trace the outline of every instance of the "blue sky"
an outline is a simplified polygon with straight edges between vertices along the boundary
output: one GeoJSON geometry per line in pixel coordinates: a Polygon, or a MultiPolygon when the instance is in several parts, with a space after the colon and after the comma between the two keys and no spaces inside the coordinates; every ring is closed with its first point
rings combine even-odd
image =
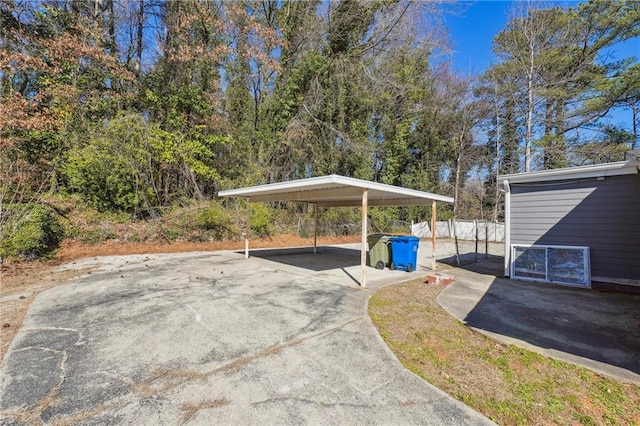
{"type": "Polygon", "coordinates": [[[480,74],[485,71],[492,61],[493,55],[491,50],[493,37],[504,28],[508,20],[508,14],[513,2],[507,1],[462,1],[463,6],[454,12],[447,14],[445,23],[449,31],[453,52],[453,59],[455,68],[462,73],[474,74],[480,74]]]}
{"type": "MultiPolygon", "coordinates": [[[[477,75],[483,73],[491,63],[495,61],[491,48],[493,37],[505,27],[515,2],[511,1],[500,1],[478,0],[476,1],[460,1],[459,6],[455,11],[446,15],[445,22],[450,37],[453,50],[453,63],[456,70],[464,74],[477,75]]],[[[618,59],[634,56],[640,59],[640,38],[635,38],[615,46],[608,52],[618,59]]],[[[629,128],[631,119],[631,112],[623,110],[617,110],[612,112],[606,121],[629,128]]],[[[558,1],[547,3],[571,7],[575,7],[580,1],[558,1]]]]}
{"type": "MultiPolygon", "coordinates": [[[[506,1],[479,0],[477,1],[459,1],[460,7],[456,12],[448,13],[445,20],[452,42],[452,47],[454,51],[454,64],[457,70],[473,74],[482,73],[494,59],[491,49],[493,37],[506,26],[512,8],[516,2],[506,1]]],[[[640,58],[640,38],[636,38],[613,47],[616,56],[623,57],[635,56],[640,58]]],[[[579,1],[555,1],[547,4],[574,7],[580,3],[579,1]]]]}

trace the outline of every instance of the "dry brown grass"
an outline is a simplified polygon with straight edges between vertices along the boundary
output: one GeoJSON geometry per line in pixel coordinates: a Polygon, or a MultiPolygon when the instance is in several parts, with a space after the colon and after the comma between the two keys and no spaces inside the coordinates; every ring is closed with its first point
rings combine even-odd
{"type": "Polygon", "coordinates": [[[640,387],[601,376],[587,369],[553,359],[510,345],[502,344],[473,330],[451,316],[436,303],[435,299],[442,287],[426,286],[421,280],[384,288],[374,293],[369,304],[369,313],[379,332],[404,366],[429,382],[500,424],[506,425],[533,424],[597,425],[602,424],[640,425],[640,387]]]}
{"type": "MultiPolygon", "coordinates": [[[[80,258],[110,255],[146,254],[161,253],[175,253],[197,251],[240,250],[244,249],[244,241],[232,241],[228,240],[207,242],[174,241],[170,242],[163,241],[157,242],[125,242],[114,240],[105,241],[99,244],[93,245],[71,240],[65,240],[56,254],[55,258],[60,261],[69,261],[80,258]]],[[[308,246],[313,245],[313,238],[306,238],[290,234],[282,234],[265,237],[251,239],[250,244],[251,249],[308,246]]],[[[320,236],[317,240],[318,245],[323,245],[355,243],[360,241],[360,236],[320,236]]]]}

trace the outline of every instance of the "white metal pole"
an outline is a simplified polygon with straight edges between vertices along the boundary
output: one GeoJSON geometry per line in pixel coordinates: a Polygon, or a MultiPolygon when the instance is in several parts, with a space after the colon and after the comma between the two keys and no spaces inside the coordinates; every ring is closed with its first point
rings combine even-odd
{"type": "Polygon", "coordinates": [[[318,252],[317,251],[317,235],[318,215],[318,206],[316,203],[314,206],[314,253],[318,252]]]}
{"type": "Polygon", "coordinates": [[[366,264],[367,242],[367,221],[368,199],[368,189],[364,188],[362,192],[362,219],[361,242],[361,280],[360,284],[363,289],[366,285],[366,264]]]}
{"type": "Polygon", "coordinates": [[[244,233],[245,241],[245,259],[249,259],[249,242],[250,220],[250,200],[248,197],[246,200],[246,210],[245,231],[245,235],[244,233]]]}
{"type": "Polygon", "coordinates": [[[436,202],[434,199],[432,202],[431,232],[432,252],[432,265],[431,269],[435,271],[437,267],[436,254],[436,210],[437,212],[436,206],[436,202]]]}

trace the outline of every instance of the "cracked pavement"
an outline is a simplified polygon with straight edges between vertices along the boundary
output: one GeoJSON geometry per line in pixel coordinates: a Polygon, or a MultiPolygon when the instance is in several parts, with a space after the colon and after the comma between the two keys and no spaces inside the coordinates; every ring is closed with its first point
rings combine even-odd
{"type": "Polygon", "coordinates": [[[487,419],[404,369],[378,335],[367,314],[367,301],[375,288],[421,276],[423,272],[379,271],[368,267],[368,288],[360,289],[352,280],[359,275],[359,251],[336,247],[323,247],[317,255],[292,251],[260,251],[246,261],[241,253],[227,252],[109,257],[83,260],[63,267],[80,269],[95,265],[96,271],[38,295],[2,363],[0,391],[0,424],[58,423],[107,424],[293,424],[491,424],[487,419]]]}

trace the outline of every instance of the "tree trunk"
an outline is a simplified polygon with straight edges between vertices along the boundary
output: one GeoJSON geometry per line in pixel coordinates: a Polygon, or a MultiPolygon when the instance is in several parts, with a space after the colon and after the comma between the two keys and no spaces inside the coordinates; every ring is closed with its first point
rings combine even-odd
{"type": "Polygon", "coordinates": [[[553,149],[552,149],[554,137],[553,133],[554,125],[553,119],[554,107],[553,103],[551,99],[547,98],[545,102],[545,111],[544,130],[542,151],[543,157],[543,169],[547,169],[552,168],[551,166],[553,154],[553,149]]]}
{"type": "Polygon", "coordinates": [[[637,104],[633,104],[631,105],[632,113],[632,124],[633,134],[634,136],[632,144],[631,149],[635,149],[638,142],[639,135],[638,134],[638,111],[637,104]]]}
{"type": "Polygon", "coordinates": [[[534,47],[530,46],[529,58],[530,60],[527,78],[528,89],[527,87],[528,97],[527,111],[526,128],[525,153],[525,172],[531,172],[531,149],[533,125],[534,93],[533,85],[534,65],[534,47]]]}
{"type": "Polygon", "coordinates": [[[139,76],[142,72],[142,64],[143,42],[143,32],[144,18],[145,4],[145,0],[139,0],[139,8],[137,18],[137,44],[136,48],[137,58],[136,70],[139,76]]]}
{"type": "Polygon", "coordinates": [[[460,135],[459,140],[459,145],[456,160],[455,180],[454,185],[454,199],[453,214],[455,218],[458,210],[459,203],[460,181],[462,165],[462,158],[464,150],[464,146],[463,146],[465,138],[465,129],[463,128],[460,135]]]}
{"type": "MultiPolygon", "coordinates": [[[[497,134],[496,137],[496,151],[495,166],[496,180],[499,173],[500,167],[500,129],[498,115],[496,117],[498,124],[496,127],[497,134]]],[[[494,222],[497,221],[498,213],[498,208],[500,196],[500,188],[496,181],[495,187],[494,202],[492,217],[494,222]]]]}
{"type": "Polygon", "coordinates": [[[568,163],[567,162],[566,149],[564,136],[565,130],[564,131],[565,123],[565,105],[563,100],[559,99],[556,101],[555,124],[555,137],[553,141],[553,161],[552,159],[553,168],[558,168],[567,167],[568,163]]]}
{"type": "Polygon", "coordinates": [[[114,0],[108,0],[107,6],[108,10],[108,31],[109,35],[108,44],[109,52],[113,57],[117,56],[117,48],[115,32],[115,25],[114,4],[114,0]]]}

